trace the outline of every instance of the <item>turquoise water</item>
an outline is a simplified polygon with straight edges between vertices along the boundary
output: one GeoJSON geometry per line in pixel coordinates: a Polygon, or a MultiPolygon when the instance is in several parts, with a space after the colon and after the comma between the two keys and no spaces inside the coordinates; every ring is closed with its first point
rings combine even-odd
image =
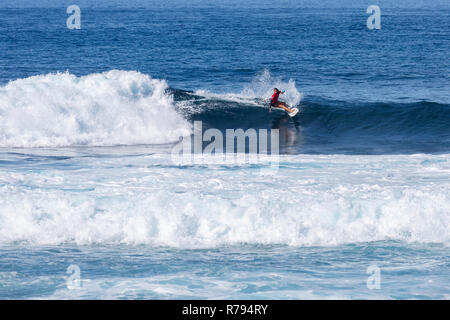
{"type": "Polygon", "coordinates": [[[448,250],[439,245],[413,245],[406,247],[401,243],[389,241],[370,243],[352,244],[335,247],[307,247],[301,248],[267,245],[256,246],[250,245],[224,247],[217,249],[182,250],[170,248],[151,248],[143,246],[93,246],[23,247],[17,246],[2,248],[2,270],[16,270],[1,273],[2,286],[0,293],[2,298],[111,299],[265,299],[421,299],[448,299],[448,288],[440,281],[448,275],[448,250]],[[382,269],[380,289],[367,289],[367,266],[375,264],[382,269]],[[66,268],[75,262],[80,268],[81,285],[68,290],[66,268]],[[16,264],[17,258],[23,262],[16,264]]]}

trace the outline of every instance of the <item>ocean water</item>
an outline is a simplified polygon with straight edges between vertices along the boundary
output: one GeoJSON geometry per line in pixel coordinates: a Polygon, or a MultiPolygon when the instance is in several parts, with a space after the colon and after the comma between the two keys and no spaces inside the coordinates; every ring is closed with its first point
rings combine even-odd
{"type": "Polygon", "coordinates": [[[267,1],[131,1],[78,1],[82,14],[80,30],[66,28],[68,2],[60,1],[4,1],[0,8],[0,299],[444,299],[450,299],[450,7],[446,2],[375,1],[381,8],[381,30],[367,29],[367,3],[355,1],[341,7],[328,1],[320,8],[312,1],[285,1],[279,6],[267,1]],[[201,121],[203,130],[217,129],[224,135],[227,129],[279,129],[279,154],[275,172],[268,156],[252,162],[242,153],[231,163],[218,161],[214,156],[200,155],[196,162],[179,165],[171,154],[180,138],[192,135],[195,121],[201,121]],[[301,110],[294,119],[279,111],[268,112],[267,101],[274,86],[287,91],[281,98],[301,110]]]}

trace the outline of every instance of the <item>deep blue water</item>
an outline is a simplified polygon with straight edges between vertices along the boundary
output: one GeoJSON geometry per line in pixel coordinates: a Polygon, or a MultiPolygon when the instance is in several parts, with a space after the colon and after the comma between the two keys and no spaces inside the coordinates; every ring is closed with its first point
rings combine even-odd
{"type": "Polygon", "coordinates": [[[0,9],[0,298],[294,298],[339,298],[448,299],[450,195],[450,7],[441,1],[424,7],[405,1],[402,8],[381,5],[381,30],[368,30],[366,5],[355,2],[342,9],[327,1],[324,8],[314,8],[313,3],[285,1],[281,7],[267,2],[185,2],[99,2],[95,5],[80,0],[82,14],[80,31],[66,28],[66,2],[43,1],[48,9],[29,1],[4,2],[0,9]],[[256,174],[266,163],[219,165],[209,162],[177,167],[168,154],[180,135],[189,135],[193,121],[203,121],[203,128],[280,129],[281,161],[276,175],[268,178],[256,174]],[[280,111],[268,112],[267,101],[274,86],[286,89],[285,102],[301,109],[293,119],[280,111]],[[70,290],[66,285],[67,267],[73,263],[81,269],[82,288],[70,290]],[[376,265],[382,274],[381,289],[368,290],[366,268],[376,265]]]}

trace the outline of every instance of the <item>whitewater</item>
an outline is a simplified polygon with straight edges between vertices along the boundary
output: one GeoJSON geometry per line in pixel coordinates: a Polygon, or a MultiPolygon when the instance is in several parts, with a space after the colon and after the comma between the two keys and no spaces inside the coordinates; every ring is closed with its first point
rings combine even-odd
{"type": "Polygon", "coordinates": [[[134,71],[113,70],[79,77],[68,72],[40,75],[11,81],[0,87],[0,244],[3,257],[0,261],[0,297],[59,298],[198,298],[291,299],[332,298],[448,298],[448,293],[439,286],[446,273],[448,251],[450,240],[450,155],[444,150],[448,136],[445,117],[436,117],[447,105],[426,102],[394,105],[367,105],[363,108],[356,102],[347,103],[311,98],[304,99],[294,80],[283,81],[264,70],[238,90],[222,93],[205,90],[190,91],[172,88],[167,81],[134,71]],[[221,163],[212,155],[197,155],[201,162],[181,165],[174,160],[171,152],[179,139],[193,134],[193,121],[202,121],[205,129],[267,128],[280,130],[280,151],[275,174],[263,174],[274,164],[263,157],[250,162],[245,154],[236,154],[234,163],[221,163]],[[285,101],[291,106],[300,105],[300,120],[289,120],[284,113],[268,113],[266,102],[274,85],[286,89],[285,101]],[[365,289],[366,268],[374,264],[381,267],[391,291],[372,292],[365,289]],[[83,271],[83,290],[69,290],[64,284],[66,268],[75,262],[83,271]],[[441,152],[427,154],[424,144],[442,137],[441,152]],[[420,287],[424,276],[430,285],[421,288],[423,296],[403,291],[404,286],[420,287]],[[409,149],[401,149],[411,134],[416,134],[417,143],[409,149]],[[10,259],[27,259],[31,263],[12,268],[10,259]],[[381,107],[392,116],[389,122],[376,110],[381,107]],[[329,283],[316,282],[326,273],[332,278],[329,283]],[[105,270],[90,259],[108,261],[105,270]],[[338,282],[343,272],[348,272],[346,285],[338,282]],[[386,142],[395,152],[383,152],[386,142]],[[417,275],[417,280],[410,280],[409,271],[417,275]],[[35,272],[37,264],[46,266],[35,272]],[[413,130],[421,125],[422,133],[413,130]]]}
{"type": "Polygon", "coordinates": [[[168,85],[166,81],[155,79],[138,72],[113,70],[109,72],[93,74],[81,77],[77,77],[67,72],[37,76],[11,81],[0,89],[0,147],[43,147],[88,146],[158,144],[178,141],[179,137],[190,134],[190,125],[174,110],[173,99],[166,92],[168,85]]]}

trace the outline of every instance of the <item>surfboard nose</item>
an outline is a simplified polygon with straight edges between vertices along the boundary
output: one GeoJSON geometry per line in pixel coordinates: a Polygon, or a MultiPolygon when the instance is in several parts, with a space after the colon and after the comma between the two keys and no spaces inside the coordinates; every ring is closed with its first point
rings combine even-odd
{"type": "Polygon", "coordinates": [[[290,117],[294,117],[299,111],[299,110],[300,109],[296,108],[291,109],[293,110],[292,112],[288,113],[290,117]]]}

